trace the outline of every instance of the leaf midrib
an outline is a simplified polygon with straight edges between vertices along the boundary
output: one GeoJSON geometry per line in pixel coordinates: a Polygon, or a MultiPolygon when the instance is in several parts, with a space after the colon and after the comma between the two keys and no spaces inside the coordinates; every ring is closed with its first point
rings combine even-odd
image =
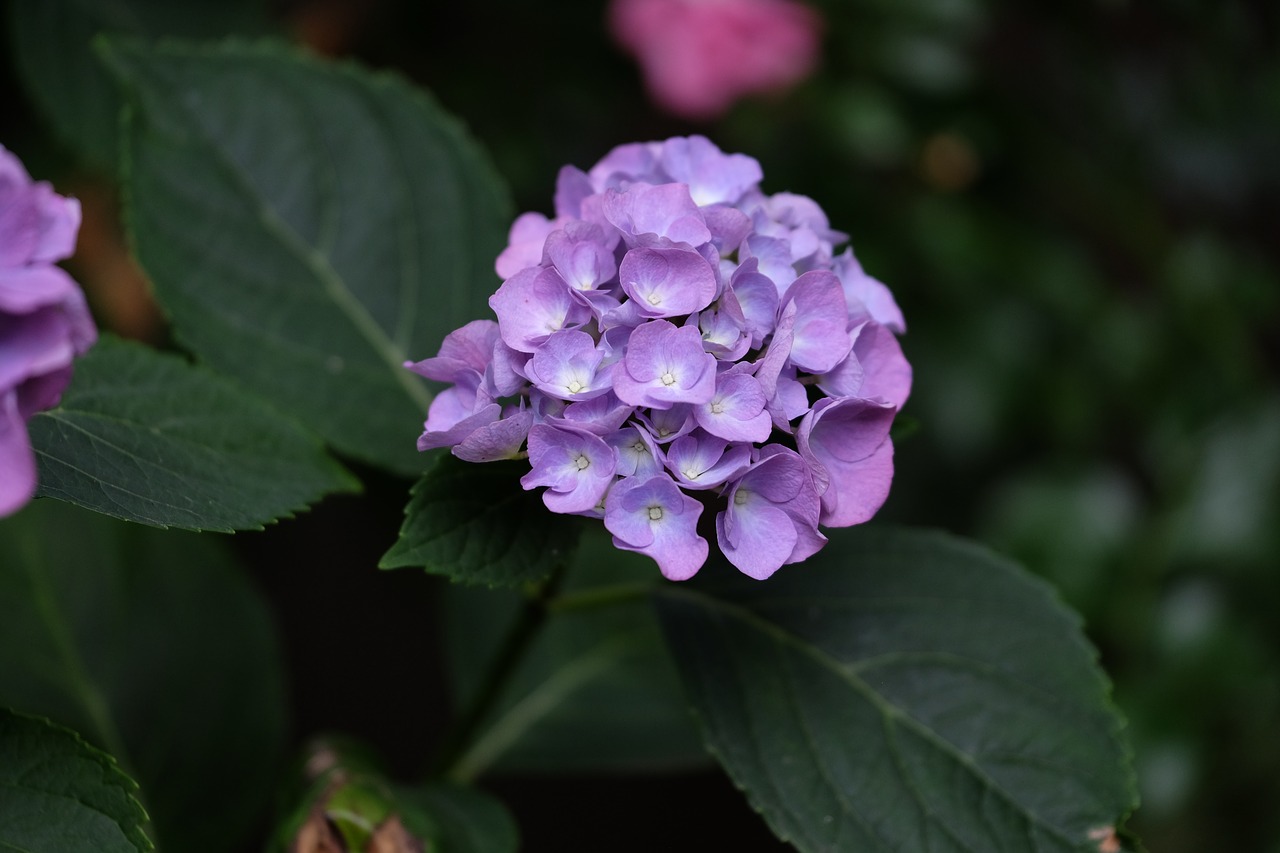
{"type": "Polygon", "coordinates": [[[57,655],[61,658],[66,669],[72,698],[83,708],[101,741],[105,752],[114,757],[122,769],[132,766],[122,738],[112,716],[109,706],[96,686],[89,677],[75,645],[74,639],[48,580],[51,570],[45,558],[45,554],[34,541],[34,536],[29,534],[20,539],[24,559],[19,560],[27,576],[36,609],[48,629],[57,655]]]}
{"type": "MultiPolygon", "coordinates": [[[[1075,842],[1059,828],[1045,822],[1036,814],[1029,811],[970,758],[904,709],[898,707],[833,658],[802,638],[759,616],[748,608],[702,593],[690,590],[663,590],[658,595],[687,600],[746,624],[778,642],[813,660],[860,694],[878,710],[888,724],[897,719],[913,730],[922,738],[970,772],[975,779],[987,789],[996,793],[1030,825],[1036,826],[1069,846],[1074,846],[1075,842]]],[[[904,782],[911,784],[910,777],[904,777],[904,782]]]]}
{"type": "MultiPolygon", "coordinates": [[[[166,97],[171,105],[178,105],[189,126],[197,130],[200,139],[226,171],[257,215],[267,233],[276,238],[279,246],[312,274],[330,298],[387,367],[395,382],[424,414],[428,411],[432,396],[404,366],[407,354],[401,351],[369,313],[333,267],[328,256],[317,248],[309,246],[279,215],[274,207],[195,113],[180,98],[166,97]]],[[[202,61],[206,58],[183,54],[184,59],[202,61]]],[[[301,108],[310,116],[310,106],[304,103],[301,108]]],[[[134,121],[142,120],[134,114],[134,121]]]]}

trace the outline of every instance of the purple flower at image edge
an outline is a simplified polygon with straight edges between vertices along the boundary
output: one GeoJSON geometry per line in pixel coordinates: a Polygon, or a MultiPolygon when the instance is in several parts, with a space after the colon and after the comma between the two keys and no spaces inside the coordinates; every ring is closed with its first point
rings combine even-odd
{"type": "Polygon", "coordinates": [[[73,254],[81,216],[79,201],[57,195],[46,182],[33,182],[20,161],[0,145],[0,517],[14,513],[34,496],[37,476],[35,457],[26,426],[33,415],[56,405],[71,378],[73,360],[94,344],[98,334],[79,286],[55,263],[73,254]]]}
{"type": "Polygon", "coordinates": [[[863,271],[815,201],[792,193],[764,194],[760,164],[743,154],[725,154],[706,138],[695,136],[619,146],[586,172],[566,165],[558,176],[554,218],[529,213],[517,218],[495,267],[503,281],[489,301],[497,319],[476,320],[447,336],[437,356],[407,366],[430,380],[447,384],[432,404],[418,448],[447,447],[465,461],[528,458],[524,489],[540,488],[548,511],[599,518],[619,548],[647,554],[669,580],[684,580],[698,573],[709,553],[712,530],[726,559],[748,577],[763,579],[822,550],[828,539],[819,529],[855,525],[870,519],[888,496],[893,470],[892,421],[910,393],[911,369],[896,339],[906,326],[889,290],[863,271]]]}

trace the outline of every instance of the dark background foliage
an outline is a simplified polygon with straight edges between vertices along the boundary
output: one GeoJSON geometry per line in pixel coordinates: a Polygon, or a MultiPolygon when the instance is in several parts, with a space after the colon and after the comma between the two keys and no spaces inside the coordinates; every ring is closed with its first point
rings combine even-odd
{"type": "MultiPolygon", "coordinates": [[[[605,35],[603,3],[461,4],[295,0],[269,9],[272,24],[319,51],[397,70],[432,91],[488,148],[522,210],[549,211],[555,171],[565,162],[587,167],[615,144],[695,131],[762,161],[766,189],[814,196],[852,241],[865,267],[892,287],[909,321],[904,347],[916,370],[916,388],[903,416],[916,427],[898,443],[898,479],[882,519],[936,526],[985,541],[1052,581],[1084,618],[1130,724],[1144,804],[1130,824],[1152,851],[1280,850],[1280,572],[1280,232],[1280,8],[1264,2],[1178,0],[1036,3],[993,0],[825,0],[824,58],[816,75],[786,96],[749,100],[715,123],[691,124],[664,115],[646,100],[636,68],[605,35]]],[[[394,539],[409,483],[358,469],[367,493],[331,498],[306,516],[234,540],[272,600],[285,646],[296,741],[333,728],[365,737],[402,773],[419,769],[447,718],[430,607],[437,584],[415,573],[378,573],[376,561],[394,539]]],[[[679,844],[677,832],[741,833],[753,850],[775,843],[722,776],[710,772],[651,780],[496,780],[491,785],[515,810],[529,850],[586,846],[625,824],[636,847],[679,844]]],[[[4,63],[2,138],[35,172],[85,200],[86,224],[76,267],[105,326],[155,341],[163,336],[120,249],[110,179],[56,141],[4,63]]]]}

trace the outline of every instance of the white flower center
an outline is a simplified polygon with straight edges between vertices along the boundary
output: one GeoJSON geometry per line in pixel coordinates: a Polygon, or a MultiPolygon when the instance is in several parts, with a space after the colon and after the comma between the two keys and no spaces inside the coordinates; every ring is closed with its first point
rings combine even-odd
{"type": "Polygon", "coordinates": [[[743,506],[748,500],[750,492],[744,489],[740,488],[734,493],[734,504],[737,506],[743,506]]]}
{"type": "Polygon", "coordinates": [[[652,506],[648,508],[648,516],[651,521],[661,520],[663,516],[663,510],[661,506],[652,506]]]}
{"type": "Polygon", "coordinates": [[[710,407],[711,413],[719,415],[724,413],[724,405],[722,400],[716,399],[711,402],[710,407]]]}
{"type": "Polygon", "coordinates": [[[574,459],[574,463],[578,470],[582,471],[589,467],[591,461],[584,455],[577,455],[574,459]]]}
{"type": "Polygon", "coordinates": [[[688,468],[682,472],[686,479],[692,480],[696,480],[703,472],[688,468]]]}
{"type": "Polygon", "coordinates": [[[669,386],[675,384],[676,378],[669,370],[661,376],[661,380],[664,385],[669,386]]]}
{"type": "Polygon", "coordinates": [[[574,378],[567,386],[568,393],[575,394],[579,393],[582,391],[586,390],[586,386],[578,380],[574,378]]]}
{"type": "Polygon", "coordinates": [[[659,305],[662,300],[660,294],[655,292],[651,293],[646,297],[648,302],[652,305],[659,305]]]}

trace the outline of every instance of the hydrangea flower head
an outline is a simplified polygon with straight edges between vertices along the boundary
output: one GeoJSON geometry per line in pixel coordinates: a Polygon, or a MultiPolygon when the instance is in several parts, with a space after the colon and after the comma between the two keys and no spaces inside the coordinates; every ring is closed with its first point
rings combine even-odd
{"type": "Polygon", "coordinates": [[[72,255],[80,222],[79,201],[57,195],[47,183],[33,181],[15,156],[0,145],[0,517],[13,513],[33,497],[36,486],[36,463],[25,424],[36,413],[56,405],[71,376],[73,359],[96,341],[96,330],[79,287],[55,262],[72,255]]]}
{"type": "MultiPolygon", "coordinates": [[[[656,103],[671,113],[695,120],[716,117],[744,95],[785,89],[808,76],[817,61],[821,20],[816,10],[795,0],[612,0],[609,24],[614,38],[641,63],[648,90],[656,103]]],[[[680,173],[677,165],[670,177],[689,184],[689,175],[680,173]]]]}
{"type": "Polygon", "coordinates": [[[698,136],[618,147],[586,172],[568,166],[559,173],[554,218],[528,213],[517,219],[495,267],[504,280],[490,301],[497,320],[476,320],[448,335],[436,356],[408,366],[424,377],[449,384],[433,401],[418,449],[445,447],[469,462],[527,457],[531,470],[520,481],[525,490],[539,488],[548,511],[600,518],[618,547],[647,554],[670,580],[688,579],[705,563],[713,534],[722,553],[743,573],[759,580],[817,553],[828,541],[819,527],[845,527],[869,520],[887,497],[893,474],[892,420],[909,395],[912,375],[896,339],[906,326],[889,290],[862,270],[818,205],[802,195],[762,193],[760,164],[747,156],[725,153],[698,136]]]}

